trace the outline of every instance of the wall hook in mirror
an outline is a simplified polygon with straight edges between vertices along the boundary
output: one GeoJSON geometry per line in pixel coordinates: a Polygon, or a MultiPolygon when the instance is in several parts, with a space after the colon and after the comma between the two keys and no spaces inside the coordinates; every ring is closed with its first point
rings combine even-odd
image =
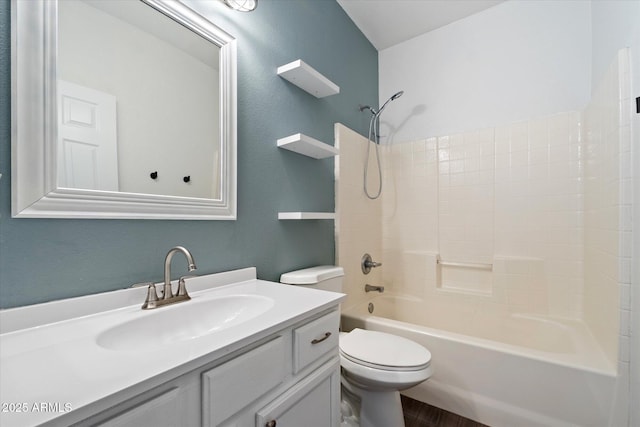
{"type": "Polygon", "coordinates": [[[222,0],[225,5],[234,10],[242,12],[250,12],[256,9],[258,0],[222,0]]]}
{"type": "Polygon", "coordinates": [[[150,174],[150,178],[154,180],[157,179],[158,175],[158,173],[159,172],[155,171],[151,173],[150,174]]]}
{"type": "Polygon", "coordinates": [[[190,182],[191,179],[190,176],[185,176],[184,178],[183,176],[183,181],[186,183],[190,182]]]}

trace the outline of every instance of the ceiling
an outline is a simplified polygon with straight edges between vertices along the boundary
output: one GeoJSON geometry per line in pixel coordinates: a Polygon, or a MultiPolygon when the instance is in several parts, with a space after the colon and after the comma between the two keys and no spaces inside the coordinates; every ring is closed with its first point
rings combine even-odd
{"type": "Polygon", "coordinates": [[[363,33],[379,51],[466,17],[496,5],[505,0],[336,0],[363,33]]]}

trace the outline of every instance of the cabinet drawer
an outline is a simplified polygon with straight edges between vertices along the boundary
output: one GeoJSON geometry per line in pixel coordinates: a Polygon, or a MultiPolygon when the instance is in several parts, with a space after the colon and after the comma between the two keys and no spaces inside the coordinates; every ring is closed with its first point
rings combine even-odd
{"type": "Polygon", "coordinates": [[[309,364],[326,354],[330,352],[337,352],[339,336],[339,327],[340,315],[338,309],[303,326],[298,328],[293,331],[294,341],[293,359],[294,363],[294,374],[305,368],[309,364]]]}
{"type": "Polygon", "coordinates": [[[202,374],[203,390],[203,425],[214,426],[219,424],[282,383],[287,373],[287,358],[285,353],[288,349],[284,338],[280,336],[253,350],[202,374]]]}

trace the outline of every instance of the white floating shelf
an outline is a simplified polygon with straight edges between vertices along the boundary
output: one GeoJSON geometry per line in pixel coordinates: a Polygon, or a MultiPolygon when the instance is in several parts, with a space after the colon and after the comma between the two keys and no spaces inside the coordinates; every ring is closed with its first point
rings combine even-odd
{"type": "Polygon", "coordinates": [[[277,73],[278,75],[304,90],[316,97],[321,98],[339,93],[341,88],[300,59],[279,67],[278,66],[277,73]]]}
{"type": "Polygon", "coordinates": [[[335,213],[321,212],[278,212],[278,220],[335,220],[335,213]]]}
{"type": "Polygon", "coordinates": [[[284,149],[303,155],[317,159],[322,159],[334,156],[338,154],[338,149],[304,134],[299,133],[283,138],[277,140],[277,146],[284,149]]]}

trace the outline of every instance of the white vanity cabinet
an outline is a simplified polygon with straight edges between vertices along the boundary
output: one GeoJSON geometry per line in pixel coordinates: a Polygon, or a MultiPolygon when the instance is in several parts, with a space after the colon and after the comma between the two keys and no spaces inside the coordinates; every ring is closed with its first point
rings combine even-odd
{"type": "Polygon", "coordinates": [[[253,427],[257,426],[338,427],[340,398],[338,341],[339,305],[346,295],[258,280],[254,267],[189,278],[191,301],[155,310],[140,310],[147,289],[134,288],[0,311],[0,395],[7,410],[0,411],[0,426],[43,427],[93,426],[114,427],[253,427]]]}
{"type": "Polygon", "coordinates": [[[140,394],[81,422],[82,426],[97,425],[105,427],[175,427],[205,426],[236,427],[340,427],[340,368],[338,352],[339,311],[335,309],[301,321],[221,359],[207,362],[203,366],[153,389],[140,394]]]}
{"type": "Polygon", "coordinates": [[[334,310],[317,318],[299,323],[258,347],[208,371],[203,373],[203,426],[264,427],[338,427],[340,420],[340,371],[338,351],[339,321],[339,310],[334,310]]]}

